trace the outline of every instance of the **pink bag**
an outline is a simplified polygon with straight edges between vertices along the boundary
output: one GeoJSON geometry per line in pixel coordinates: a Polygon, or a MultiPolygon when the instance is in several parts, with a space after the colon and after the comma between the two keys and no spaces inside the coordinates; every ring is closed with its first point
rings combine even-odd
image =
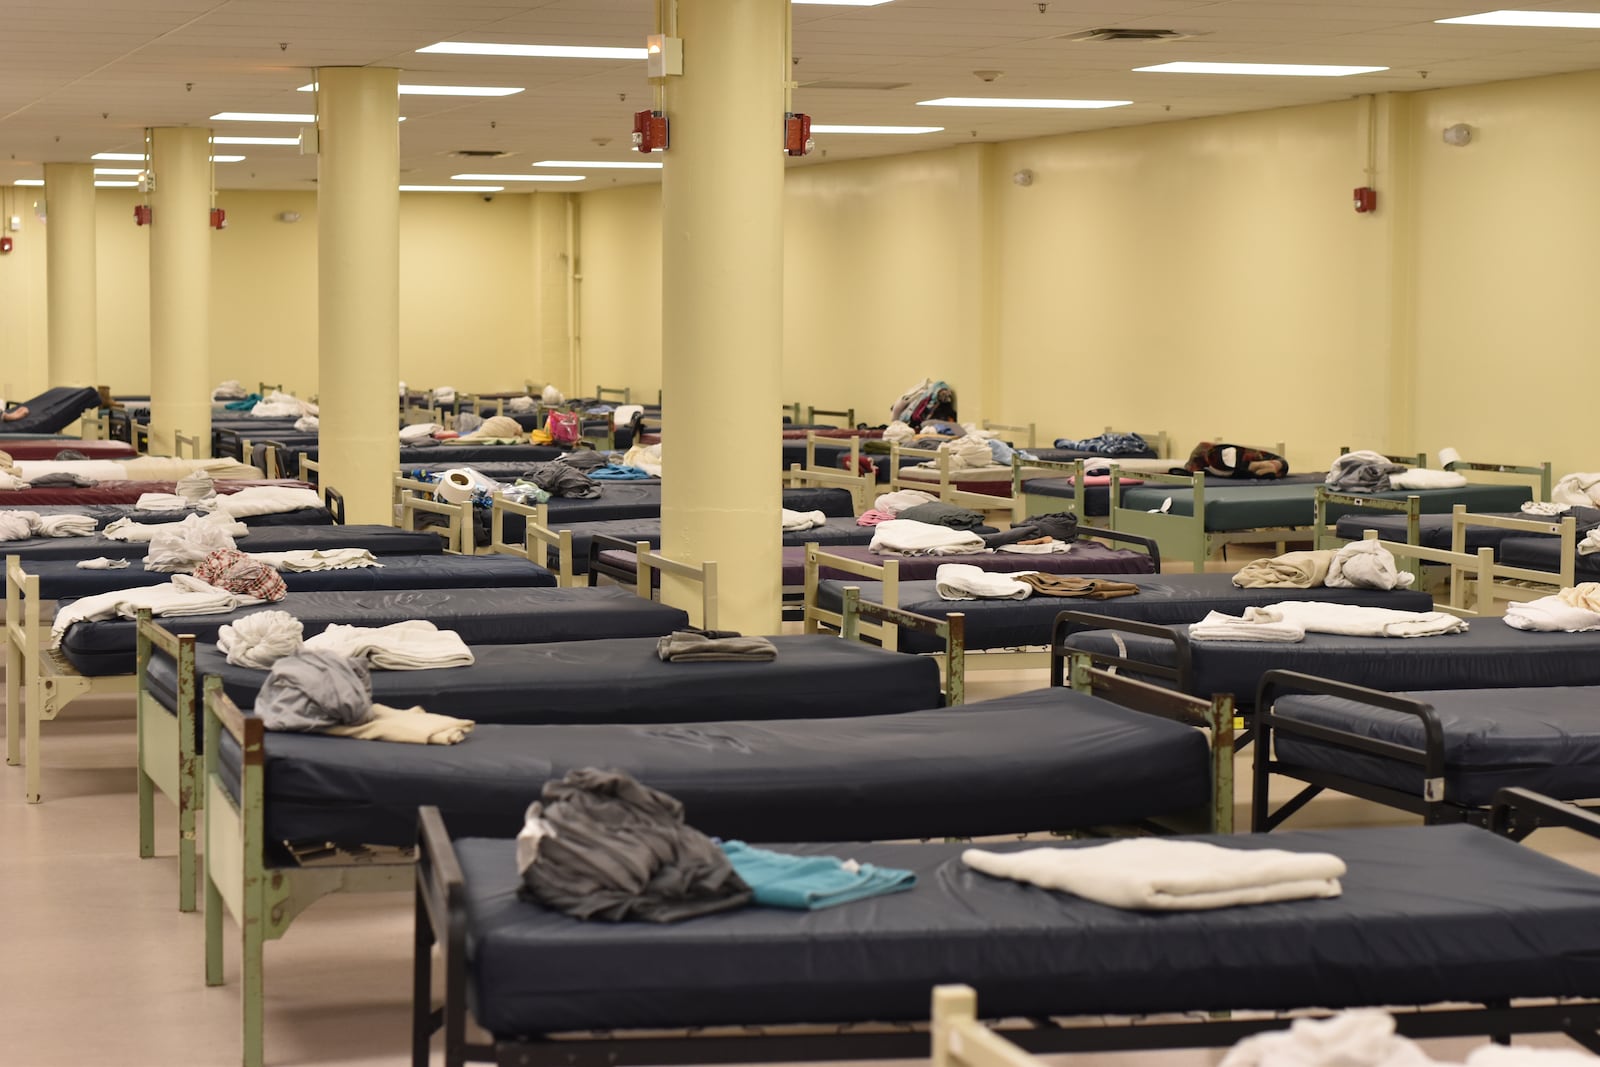
{"type": "Polygon", "coordinates": [[[573,445],[577,443],[581,435],[580,417],[576,413],[552,411],[548,416],[545,428],[555,444],[573,445]]]}

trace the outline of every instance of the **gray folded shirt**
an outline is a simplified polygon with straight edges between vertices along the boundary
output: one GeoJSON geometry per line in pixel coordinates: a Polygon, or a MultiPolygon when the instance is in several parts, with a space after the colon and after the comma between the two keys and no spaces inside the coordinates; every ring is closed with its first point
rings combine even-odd
{"type": "Polygon", "coordinates": [[[657,641],[658,658],[668,662],[763,661],[770,661],[776,658],[776,647],[766,637],[742,637],[710,638],[704,635],[687,631],[678,631],[657,641]]]}

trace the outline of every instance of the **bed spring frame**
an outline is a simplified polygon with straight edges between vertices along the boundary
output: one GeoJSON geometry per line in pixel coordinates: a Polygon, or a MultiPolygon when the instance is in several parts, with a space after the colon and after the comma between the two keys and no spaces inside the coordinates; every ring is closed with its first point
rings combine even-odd
{"type": "MultiPolygon", "coordinates": [[[[674,1067],[678,1065],[920,1058],[929,1055],[929,1031],[907,1026],[888,1031],[844,1028],[829,1032],[736,1028],[737,1032],[715,1036],[702,1031],[636,1036],[628,1032],[550,1036],[526,1036],[487,1043],[469,1041],[467,1034],[467,968],[464,876],[437,808],[422,807],[419,816],[413,996],[413,1066],[428,1067],[432,1034],[444,1030],[444,1067],[459,1067],[469,1062],[490,1062],[506,1067],[674,1067]],[[444,978],[444,1005],[436,1010],[432,1006],[433,958],[436,945],[444,978]]],[[[1073,653],[1071,667],[1060,672],[1074,687],[1167,718],[1212,730],[1215,832],[1232,831],[1232,706],[1225,698],[1207,702],[1116,677],[1090,666],[1085,656],[1073,653]]],[[[1062,1026],[1048,1019],[1012,1035],[1019,1046],[1039,1053],[1124,1048],[1166,1048],[1229,1043],[1255,1030],[1282,1027],[1283,1020],[1268,1019],[1239,1023],[1193,1023],[1112,1028],[1062,1026]]],[[[1595,1008],[1591,1028],[1600,1028],[1600,1007],[1595,1008]]],[[[1549,1022],[1526,1029],[1549,1029],[1549,1022]]]]}

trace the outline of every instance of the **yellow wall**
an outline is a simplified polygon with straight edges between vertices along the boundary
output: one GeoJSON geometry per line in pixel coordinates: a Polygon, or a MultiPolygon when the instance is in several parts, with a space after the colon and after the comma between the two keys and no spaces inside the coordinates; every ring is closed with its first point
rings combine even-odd
{"type": "Polygon", "coordinates": [[[653,402],[661,384],[661,269],[662,257],[659,185],[620,188],[581,195],[578,243],[580,349],[578,383],[569,380],[571,376],[554,371],[548,376],[557,387],[570,396],[581,390],[590,394],[597,385],[609,388],[632,387],[635,402],[653,402]]]}

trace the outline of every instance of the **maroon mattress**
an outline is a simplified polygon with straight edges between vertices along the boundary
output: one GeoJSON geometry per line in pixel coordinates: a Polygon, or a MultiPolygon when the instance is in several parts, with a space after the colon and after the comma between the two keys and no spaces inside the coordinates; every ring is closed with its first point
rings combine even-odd
{"type": "MultiPolygon", "coordinates": [[[[49,505],[134,504],[143,493],[175,493],[177,483],[170,481],[107,481],[89,488],[61,487],[45,487],[20,490],[0,491],[0,510],[49,505]]],[[[316,488],[308,483],[289,479],[263,480],[228,480],[215,482],[216,491],[227,494],[249,486],[275,486],[305,488],[316,488]]]]}
{"type": "Polygon", "coordinates": [[[52,460],[61,451],[74,450],[91,460],[116,460],[133,458],[139,454],[130,444],[121,441],[81,440],[70,438],[48,440],[32,440],[26,439],[8,440],[0,439],[0,451],[4,451],[15,460],[52,460]]]}

